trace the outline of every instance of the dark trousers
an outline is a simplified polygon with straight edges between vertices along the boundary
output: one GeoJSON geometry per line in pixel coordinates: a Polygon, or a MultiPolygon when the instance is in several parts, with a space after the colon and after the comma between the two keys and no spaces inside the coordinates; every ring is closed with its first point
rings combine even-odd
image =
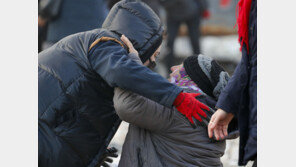
{"type": "Polygon", "coordinates": [[[187,26],[190,39],[193,50],[193,51],[195,54],[199,54],[200,52],[200,44],[199,40],[200,36],[200,18],[201,17],[197,16],[190,19],[184,20],[175,20],[171,18],[167,18],[167,31],[168,35],[167,44],[168,52],[164,60],[165,60],[165,63],[168,69],[172,66],[177,64],[174,64],[175,58],[173,48],[174,50],[174,44],[176,37],[177,37],[179,28],[182,23],[185,23],[187,26]]]}

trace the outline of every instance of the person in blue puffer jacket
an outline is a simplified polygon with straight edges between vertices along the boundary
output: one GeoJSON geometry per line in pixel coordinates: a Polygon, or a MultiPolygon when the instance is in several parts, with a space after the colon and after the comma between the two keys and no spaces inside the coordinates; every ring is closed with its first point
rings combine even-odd
{"type": "Polygon", "coordinates": [[[128,57],[130,52],[121,40],[122,33],[129,38],[138,52],[142,63],[147,65],[156,63],[154,58],[158,53],[162,41],[163,27],[158,17],[145,3],[129,0],[125,0],[117,3],[110,11],[101,28],[96,29],[67,36],[49,48],[39,53],[38,58],[38,165],[42,167],[46,166],[61,167],[69,166],[76,167],[101,165],[108,145],[118,128],[121,121],[115,111],[113,101],[114,87],[119,87],[139,94],[169,108],[176,107],[178,112],[180,112],[189,119],[198,118],[198,114],[205,115],[201,108],[203,104],[197,100],[189,93],[183,93],[181,88],[169,82],[158,74],[143,66],[128,57]]]}

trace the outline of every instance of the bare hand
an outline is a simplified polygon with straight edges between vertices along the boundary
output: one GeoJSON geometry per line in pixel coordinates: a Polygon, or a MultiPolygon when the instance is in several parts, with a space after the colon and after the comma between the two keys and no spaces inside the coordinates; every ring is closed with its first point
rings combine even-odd
{"type": "Polygon", "coordinates": [[[129,53],[135,53],[137,56],[138,54],[137,50],[133,47],[133,45],[128,38],[124,35],[123,36],[122,34],[121,39],[125,44],[128,48],[129,49],[129,53]]]}
{"type": "Polygon", "coordinates": [[[209,138],[212,138],[213,136],[213,130],[215,135],[215,136],[217,140],[219,140],[225,138],[228,134],[227,132],[228,126],[230,122],[233,118],[234,117],[233,114],[225,112],[224,110],[220,109],[218,109],[212,116],[210,122],[208,126],[208,130],[209,138]]]}

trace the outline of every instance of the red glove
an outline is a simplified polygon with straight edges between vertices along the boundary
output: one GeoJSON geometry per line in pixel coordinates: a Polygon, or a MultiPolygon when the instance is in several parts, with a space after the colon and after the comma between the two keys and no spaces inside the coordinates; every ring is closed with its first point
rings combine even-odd
{"type": "Polygon", "coordinates": [[[209,19],[211,14],[210,13],[208,10],[206,10],[202,13],[202,17],[205,19],[209,19]]]}
{"type": "Polygon", "coordinates": [[[174,102],[173,104],[177,109],[180,112],[187,117],[192,124],[194,124],[192,117],[192,116],[194,117],[201,122],[203,121],[199,115],[203,116],[203,117],[207,118],[207,116],[205,112],[201,109],[209,110],[209,108],[207,106],[195,99],[195,97],[200,95],[200,93],[185,93],[181,92],[177,97],[174,102]]]}

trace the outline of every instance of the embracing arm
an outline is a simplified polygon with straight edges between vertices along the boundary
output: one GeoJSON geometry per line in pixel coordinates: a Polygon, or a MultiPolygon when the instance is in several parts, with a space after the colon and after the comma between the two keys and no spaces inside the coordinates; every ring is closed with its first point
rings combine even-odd
{"type": "MultiPolygon", "coordinates": [[[[182,89],[170,83],[165,79],[158,74],[153,72],[149,69],[139,64],[135,61],[128,57],[127,52],[117,43],[113,41],[106,41],[108,42],[103,42],[96,45],[90,51],[88,55],[89,60],[92,67],[110,86],[115,87],[120,87],[127,90],[137,93],[154,101],[160,104],[170,108],[174,105],[176,109],[188,118],[193,125],[194,123],[191,117],[194,117],[200,121],[202,121],[200,116],[207,117],[206,113],[201,109],[209,110],[209,108],[194,98],[197,95],[189,93],[183,93],[182,89]],[[196,114],[199,113],[200,115],[196,114]]],[[[127,42],[129,43],[129,48],[133,48],[131,42],[127,42]]],[[[125,43],[129,39],[126,38],[125,43]]]]}
{"type": "Polygon", "coordinates": [[[175,99],[181,91],[182,89],[170,83],[165,79],[158,74],[152,71],[146,67],[138,64],[136,61],[130,59],[126,50],[117,43],[113,41],[108,41],[99,43],[90,50],[88,57],[93,69],[112,87],[120,87],[132,91],[168,107],[172,107],[173,103],[175,99]]]}

